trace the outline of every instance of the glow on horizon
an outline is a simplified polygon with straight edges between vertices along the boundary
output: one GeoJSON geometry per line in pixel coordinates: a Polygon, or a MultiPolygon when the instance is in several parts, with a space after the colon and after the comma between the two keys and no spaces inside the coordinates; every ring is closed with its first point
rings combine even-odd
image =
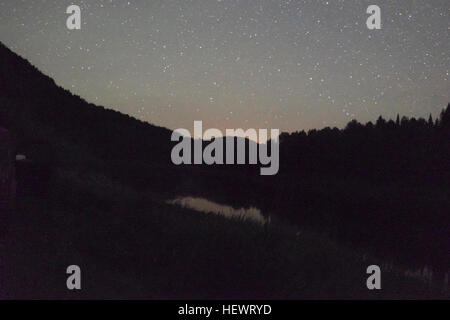
{"type": "Polygon", "coordinates": [[[24,57],[63,87],[93,103],[117,110],[153,124],[173,129],[190,128],[195,120],[202,120],[205,127],[223,130],[230,128],[276,128],[288,132],[335,126],[341,128],[354,118],[361,122],[375,121],[379,115],[392,120],[397,114],[427,118],[430,112],[435,118],[449,101],[450,36],[448,32],[450,5],[447,0],[411,2],[379,0],[383,22],[381,30],[367,30],[367,3],[357,0],[335,1],[281,1],[277,0],[255,1],[198,1],[191,3],[181,0],[149,1],[76,1],[81,8],[82,22],[81,31],[71,31],[66,28],[66,9],[72,2],[51,0],[21,1],[5,0],[0,3],[0,41],[24,57]]]}

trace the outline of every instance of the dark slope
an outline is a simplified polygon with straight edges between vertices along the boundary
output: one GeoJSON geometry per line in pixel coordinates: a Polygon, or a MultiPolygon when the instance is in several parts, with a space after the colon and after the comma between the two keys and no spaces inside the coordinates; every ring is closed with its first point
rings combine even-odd
{"type": "Polygon", "coordinates": [[[154,189],[159,192],[174,192],[179,189],[185,192],[195,192],[201,189],[208,189],[208,182],[204,182],[205,187],[199,187],[203,178],[212,181],[219,175],[232,176],[243,184],[242,175],[257,174],[256,168],[220,168],[178,167],[172,164],[170,157],[172,146],[176,143],[170,141],[171,130],[149,124],[116,111],[92,104],[56,85],[54,81],[25,60],[0,43],[0,126],[10,129],[15,139],[18,153],[23,153],[33,160],[42,160],[55,166],[75,166],[90,171],[101,172],[117,178],[126,183],[154,189]]]}
{"type": "Polygon", "coordinates": [[[170,130],[152,125],[135,119],[125,114],[88,103],[83,99],[56,85],[53,80],[39,71],[26,60],[16,55],[0,43],[0,124],[11,129],[19,137],[19,141],[28,140],[37,140],[67,142],[76,146],[81,146],[94,154],[104,159],[139,159],[144,162],[163,163],[169,153],[170,130]]]}
{"type": "Polygon", "coordinates": [[[76,166],[88,171],[102,172],[116,177],[128,183],[147,185],[155,189],[167,187],[173,182],[167,180],[174,179],[168,171],[175,168],[170,163],[170,130],[152,125],[135,119],[125,114],[88,103],[83,99],[56,85],[53,80],[39,71],[26,60],[18,56],[0,43],[0,125],[10,130],[15,140],[18,153],[23,153],[35,161],[41,160],[55,166],[76,166]]]}

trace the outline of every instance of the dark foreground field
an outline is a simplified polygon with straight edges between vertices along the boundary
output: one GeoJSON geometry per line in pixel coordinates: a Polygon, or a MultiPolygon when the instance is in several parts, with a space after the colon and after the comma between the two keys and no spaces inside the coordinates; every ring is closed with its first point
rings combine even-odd
{"type": "Polygon", "coordinates": [[[21,197],[5,242],[6,275],[5,298],[35,299],[112,298],[176,299],[257,298],[284,299],[327,298],[420,298],[444,297],[442,293],[420,281],[403,275],[403,270],[394,268],[382,272],[382,290],[376,292],[367,290],[365,271],[368,265],[381,263],[328,240],[325,236],[277,222],[264,226],[250,222],[199,213],[165,204],[162,198],[149,192],[138,192],[129,187],[115,183],[105,177],[79,174],[59,169],[54,176],[47,200],[31,196],[21,197]],[[82,291],[70,292],[66,287],[66,267],[74,263],[82,268],[82,291]]]}

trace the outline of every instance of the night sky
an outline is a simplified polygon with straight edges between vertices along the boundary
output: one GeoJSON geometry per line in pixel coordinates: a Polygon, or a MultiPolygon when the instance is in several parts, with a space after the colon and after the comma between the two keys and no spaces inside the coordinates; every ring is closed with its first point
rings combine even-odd
{"type": "Polygon", "coordinates": [[[206,0],[86,1],[0,0],[0,41],[55,79],[56,83],[91,102],[126,113],[151,123],[171,128],[186,128],[192,130],[194,120],[203,120],[205,128],[277,128],[288,131],[335,126],[342,127],[354,118],[362,122],[373,121],[380,115],[392,119],[398,114],[425,118],[431,113],[435,116],[449,103],[450,1],[446,0],[374,0],[368,1],[354,0],[306,1],[206,0]],[[370,30],[366,27],[367,7],[373,3],[381,7],[382,30],[370,30]],[[66,8],[73,3],[81,7],[82,30],[68,30],[66,8]]]}

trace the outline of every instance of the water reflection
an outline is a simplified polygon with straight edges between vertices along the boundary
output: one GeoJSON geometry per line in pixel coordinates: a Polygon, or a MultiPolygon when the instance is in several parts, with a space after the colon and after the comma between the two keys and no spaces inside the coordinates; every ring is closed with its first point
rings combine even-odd
{"type": "Polygon", "coordinates": [[[248,219],[263,224],[266,222],[266,218],[262,215],[260,210],[254,207],[236,209],[230,206],[222,205],[206,199],[197,197],[191,197],[179,197],[175,199],[167,201],[170,204],[177,205],[195,210],[201,212],[219,214],[229,218],[239,218],[248,219]]]}

